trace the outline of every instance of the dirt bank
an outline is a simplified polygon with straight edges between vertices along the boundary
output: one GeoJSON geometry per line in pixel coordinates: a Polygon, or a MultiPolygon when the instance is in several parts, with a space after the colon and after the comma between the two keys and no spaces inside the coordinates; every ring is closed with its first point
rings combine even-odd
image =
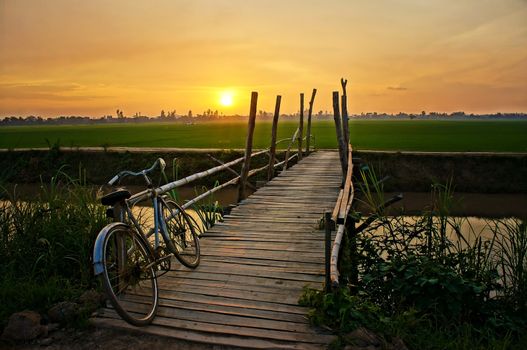
{"type": "MultiPolygon", "coordinates": [[[[151,166],[158,157],[164,158],[167,164],[166,173],[169,179],[180,178],[208,169],[219,164],[207,155],[210,155],[223,162],[227,162],[243,156],[243,151],[217,150],[210,152],[201,152],[197,153],[193,151],[186,152],[154,151],[147,152],[125,151],[111,151],[98,149],[92,150],[62,150],[53,148],[49,150],[32,150],[0,152],[0,183],[49,183],[50,179],[57,174],[58,169],[69,176],[76,179],[82,176],[86,183],[99,185],[105,183],[116,174],[123,170],[137,171],[151,166]]],[[[194,183],[196,185],[212,186],[216,180],[221,182],[234,178],[233,174],[226,171],[222,171],[213,176],[194,183]]],[[[267,156],[263,155],[251,160],[252,168],[265,165],[268,161],[267,156]]],[[[143,180],[130,178],[126,180],[128,184],[143,184],[143,180]]],[[[232,168],[239,172],[241,164],[232,168]]],[[[154,180],[160,179],[158,175],[154,175],[154,180]]],[[[254,181],[260,179],[256,177],[254,181]]]]}
{"type": "Polygon", "coordinates": [[[368,164],[375,169],[377,174],[381,177],[389,174],[390,178],[385,185],[385,190],[390,191],[428,192],[432,183],[446,184],[448,181],[452,181],[456,192],[477,193],[527,193],[527,154],[469,153],[382,152],[374,151],[359,151],[354,153],[354,157],[360,158],[362,164],[368,164]]]}
{"type": "Polygon", "coordinates": [[[25,344],[21,343],[11,343],[4,340],[0,340],[0,349],[13,350],[35,350],[39,349],[58,350],[67,350],[71,349],[86,350],[102,349],[123,350],[163,350],[167,349],[190,350],[235,350],[239,348],[197,343],[181,340],[120,330],[102,329],[91,327],[84,330],[63,330],[51,333],[48,337],[25,344]],[[51,339],[50,343],[47,339],[51,339]]]}
{"type": "MultiPolygon", "coordinates": [[[[360,158],[363,164],[368,164],[375,169],[379,176],[390,175],[390,180],[386,182],[386,191],[395,191],[428,192],[432,183],[446,183],[452,179],[456,192],[479,193],[527,193],[527,154],[474,153],[398,152],[360,151],[354,153],[354,157],[360,158]]],[[[159,149],[144,150],[76,149],[62,150],[54,148],[48,150],[0,151],[0,183],[38,183],[42,180],[47,183],[56,174],[58,169],[75,178],[79,177],[80,169],[88,184],[103,184],[122,169],[139,170],[151,165],[157,157],[163,157],[167,162],[167,174],[172,178],[174,170],[174,158],[179,162],[178,174],[179,178],[207,169],[218,164],[206,155],[208,154],[224,162],[230,161],[243,155],[241,150],[209,150],[197,152],[193,150],[188,151],[159,149]]],[[[231,173],[224,171],[197,184],[212,186],[216,180],[222,182],[233,177],[231,173]]],[[[253,168],[267,163],[267,156],[261,156],[252,161],[253,168]]],[[[283,152],[278,156],[283,160],[283,152]]],[[[239,166],[234,169],[239,171],[239,166]]]]}

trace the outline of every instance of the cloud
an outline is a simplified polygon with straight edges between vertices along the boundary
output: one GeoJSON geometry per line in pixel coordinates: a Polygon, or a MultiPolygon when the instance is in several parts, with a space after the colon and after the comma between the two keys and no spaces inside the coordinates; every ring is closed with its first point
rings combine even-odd
{"type": "Polygon", "coordinates": [[[394,86],[388,86],[387,88],[388,90],[399,91],[404,91],[408,90],[408,88],[399,86],[392,87],[394,86]]]}
{"type": "Polygon", "coordinates": [[[91,94],[86,94],[86,87],[75,83],[68,83],[41,82],[37,83],[0,83],[0,99],[5,99],[24,100],[35,99],[55,101],[83,101],[108,97],[106,96],[99,96],[91,94]]]}

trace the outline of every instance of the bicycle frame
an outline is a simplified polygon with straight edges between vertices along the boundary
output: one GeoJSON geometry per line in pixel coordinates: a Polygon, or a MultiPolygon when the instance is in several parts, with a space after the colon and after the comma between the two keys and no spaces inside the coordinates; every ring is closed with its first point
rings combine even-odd
{"type": "Polygon", "coordinates": [[[154,235],[154,251],[158,248],[160,243],[160,239],[159,235],[167,232],[167,231],[160,207],[162,199],[156,195],[155,190],[152,190],[150,194],[135,197],[135,199],[133,195],[129,200],[125,200],[126,204],[126,213],[128,217],[132,222],[135,227],[139,232],[142,235],[147,239],[154,235]],[[136,204],[147,199],[151,199],[153,207],[154,213],[154,226],[150,229],[148,233],[144,232],[132,212],[131,208],[136,204]]]}
{"type": "MultiPolygon", "coordinates": [[[[130,221],[144,239],[149,252],[156,262],[158,260],[156,254],[157,249],[160,245],[160,234],[164,236],[163,238],[168,239],[164,235],[167,231],[160,206],[163,199],[156,194],[155,189],[142,192],[132,196],[130,199],[124,200],[124,203],[118,203],[113,206],[115,223],[113,224],[126,223],[126,217],[130,221]],[[146,234],[139,224],[131,208],[138,203],[150,199],[151,199],[154,211],[154,227],[149,230],[146,234]],[[154,244],[152,245],[148,239],[154,234],[154,244]]],[[[96,276],[103,272],[102,262],[103,260],[101,247],[104,237],[109,230],[101,231],[100,238],[97,239],[94,249],[94,268],[96,276]]],[[[172,252],[160,261],[172,257],[172,252]]]]}

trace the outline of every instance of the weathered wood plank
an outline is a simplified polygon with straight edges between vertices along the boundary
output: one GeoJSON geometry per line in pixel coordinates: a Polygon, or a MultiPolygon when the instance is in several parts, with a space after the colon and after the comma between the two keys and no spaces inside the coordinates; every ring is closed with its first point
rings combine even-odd
{"type": "Polygon", "coordinates": [[[141,331],[160,336],[176,338],[188,341],[238,347],[243,348],[266,349],[321,349],[325,346],[313,344],[284,342],[277,342],[272,340],[249,337],[234,336],[214,333],[202,332],[195,329],[181,329],[168,326],[169,327],[153,325],[139,329],[124,322],[115,317],[113,318],[101,318],[92,320],[93,324],[100,327],[108,327],[117,328],[134,332],[139,332],[141,331]]]}
{"type": "Polygon", "coordinates": [[[306,316],[306,309],[296,305],[280,304],[269,302],[254,300],[250,300],[224,296],[215,295],[213,296],[205,294],[184,292],[185,291],[163,290],[161,297],[166,299],[187,301],[204,303],[205,304],[245,308],[260,310],[269,310],[306,316]]]}
{"type": "MultiPolygon", "coordinates": [[[[307,343],[321,344],[333,340],[334,336],[319,334],[315,335],[309,334],[269,330],[262,328],[254,328],[237,326],[221,325],[204,322],[181,320],[163,316],[157,316],[152,323],[154,325],[180,329],[192,331],[197,330],[218,334],[227,334],[237,336],[253,337],[283,341],[291,341],[307,343]]],[[[120,319],[114,310],[106,309],[103,316],[114,319],[120,319]]]]}

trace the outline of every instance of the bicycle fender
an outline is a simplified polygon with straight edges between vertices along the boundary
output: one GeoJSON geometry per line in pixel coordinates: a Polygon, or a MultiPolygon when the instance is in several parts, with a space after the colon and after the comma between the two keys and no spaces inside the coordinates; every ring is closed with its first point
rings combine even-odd
{"type": "Polygon", "coordinates": [[[105,226],[99,233],[96,239],[93,252],[93,256],[94,274],[95,276],[99,275],[104,271],[103,262],[103,249],[105,240],[107,235],[110,230],[117,226],[122,225],[127,227],[129,226],[121,222],[115,222],[105,226]]]}

